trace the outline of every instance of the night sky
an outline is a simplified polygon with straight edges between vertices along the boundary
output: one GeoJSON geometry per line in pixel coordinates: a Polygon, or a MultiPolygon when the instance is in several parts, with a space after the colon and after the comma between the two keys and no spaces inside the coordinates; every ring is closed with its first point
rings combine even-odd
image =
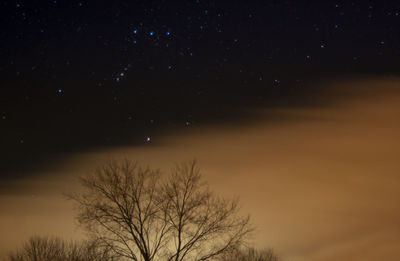
{"type": "Polygon", "coordinates": [[[242,108],[258,106],[302,106],[320,102],[314,97],[324,89],[305,88],[306,84],[320,79],[342,77],[364,74],[396,74],[399,68],[400,44],[398,26],[400,22],[400,4],[396,1],[233,1],[229,2],[221,1],[69,1],[55,0],[51,1],[2,1],[1,32],[0,99],[1,178],[10,178],[21,175],[46,161],[56,161],[61,154],[119,145],[140,145],[157,141],[157,136],[167,130],[182,126],[189,128],[209,123],[233,121],[247,116],[241,114],[242,108]]]}
{"type": "Polygon", "coordinates": [[[18,0],[0,2],[0,231],[8,237],[0,237],[0,258],[30,236],[38,234],[70,237],[81,236],[75,225],[74,212],[61,193],[78,190],[77,177],[88,173],[107,160],[128,158],[167,171],[174,163],[197,158],[205,178],[219,194],[240,196],[244,212],[250,213],[257,228],[256,247],[272,247],[287,261],[353,261],[398,260],[400,240],[400,163],[400,1],[174,1],[126,1],[18,0]]]}

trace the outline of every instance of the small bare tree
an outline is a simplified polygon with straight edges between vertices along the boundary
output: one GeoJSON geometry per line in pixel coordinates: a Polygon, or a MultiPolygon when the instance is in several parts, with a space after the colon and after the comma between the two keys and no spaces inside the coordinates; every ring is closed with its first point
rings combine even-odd
{"type": "Polygon", "coordinates": [[[109,249],[99,248],[95,242],[82,241],[80,242],[68,242],[56,237],[42,237],[34,236],[24,243],[22,248],[9,254],[8,260],[13,261],[116,261],[120,259],[112,254],[109,249]]]}
{"type": "MultiPolygon", "coordinates": [[[[66,245],[60,239],[56,238],[49,238],[31,237],[28,241],[24,243],[23,248],[9,255],[9,260],[14,261],[30,261],[41,260],[45,261],[56,260],[61,260],[62,257],[66,255],[66,245]]],[[[76,247],[71,245],[68,251],[75,252],[76,247]]]]}
{"type": "Polygon", "coordinates": [[[200,173],[195,162],[178,165],[167,178],[163,179],[158,171],[140,167],[136,164],[127,161],[122,164],[111,162],[98,169],[92,174],[80,180],[84,188],[84,192],[70,196],[78,205],[78,221],[85,227],[89,234],[104,246],[113,250],[118,256],[137,261],[141,260],[148,261],[161,259],[170,261],[197,260],[211,260],[230,250],[239,246],[250,232],[249,217],[238,217],[238,200],[229,200],[217,197],[209,191],[207,184],[202,181],[200,173]]]}
{"type": "Polygon", "coordinates": [[[276,255],[272,249],[258,250],[254,248],[240,249],[239,248],[226,253],[220,257],[219,261],[278,261],[280,260],[278,256],[279,255],[276,255]]]}

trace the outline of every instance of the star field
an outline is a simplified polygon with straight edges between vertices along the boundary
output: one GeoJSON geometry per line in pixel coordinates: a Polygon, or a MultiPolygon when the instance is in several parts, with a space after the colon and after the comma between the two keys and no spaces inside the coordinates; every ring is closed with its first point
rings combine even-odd
{"type": "Polygon", "coordinates": [[[326,77],[342,77],[360,74],[398,74],[400,51],[400,3],[393,1],[321,1],[314,3],[306,1],[261,1],[257,2],[237,1],[230,2],[193,0],[180,2],[162,1],[18,1],[1,1],[2,16],[0,80],[1,84],[0,118],[2,153],[4,173],[16,162],[24,161],[20,168],[32,168],[34,162],[66,153],[116,145],[150,145],[158,141],[156,136],[175,128],[190,128],[216,122],[234,121],[241,118],[241,109],[253,106],[294,106],[312,100],[311,94],[317,90],[305,89],[306,83],[326,77]]]}

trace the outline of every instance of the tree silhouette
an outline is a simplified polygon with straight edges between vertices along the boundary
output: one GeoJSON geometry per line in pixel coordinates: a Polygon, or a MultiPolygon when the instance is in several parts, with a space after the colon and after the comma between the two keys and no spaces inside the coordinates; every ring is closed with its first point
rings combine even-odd
{"type": "Polygon", "coordinates": [[[68,242],[57,237],[42,237],[34,236],[24,243],[22,248],[9,254],[8,260],[13,261],[105,261],[103,260],[112,261],[120,260],[119,257],[114,256],[108,249],[101,248],[94,242],[85,241],[81,242],[68,242]]]}
{"type": "Polygon", "coordinates": [[[254,248],[249,248],[245,249],[235,249],[232,251],[228,252],[221,256],[220,261],[278,261],[280,260],[278,256],[276,255],[272,249],[261,250],[257,250],[254,248]]]}
{"type": "Polygon", "coordinates": [[[122,165],[112,161],[99,168],[92,174],[80,179],[85,191],[68,197],[75,201],[78,208],[78,220],[95,240],[103,246],[110,249],[119,256],[138,261],[163,260],[173,261],[215,259],[225,253],[240,246],[252,230],[249,224],[249,217],[238,217],[238,199],[226,199],[215,196],[209,189],[207,184],[203,182],[195,161],[177,165],[167,177],[162,177],[159,171],[139,167],[136,163],[126,161],[122,165]]]}

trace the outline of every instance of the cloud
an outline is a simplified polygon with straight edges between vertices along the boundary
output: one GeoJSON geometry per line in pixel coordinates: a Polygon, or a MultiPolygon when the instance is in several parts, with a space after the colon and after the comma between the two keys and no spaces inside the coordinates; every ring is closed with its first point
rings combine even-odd
{"type": "MultiPolygon", "coordinates": [[[[251,111],[249,120],[188,130],[174,130],[162,136],[153,137],[152,143],[141,147],[121,147],[89,153],[81,153],[67,159],[52,173],[43,173],[34,186],[28,180],[25,188],[0,197],[3,203],[0,218],[0,227],[14,227],[15,235],[14,240],[27,236],[26,230],[33,233],[36,228],[42,228],[42,232],[70,233],[73,222],[72,206],[48,195],[59,195],[60,189],[77,189],[72,177],[84,174],[110,157],[119,158],[127,157],[148,165],[168,170],[174,162],[197,158],[205,176],[214,190],[223,195],[240,195],[243,213],[251,213],[254,222],[259,228],[254,240],[259,247],[273,247],[287,260],[298,261],[337,260],[396,260],[400,254],[399,246],[400,194],[400,167],[398,163],[400,152],[400,97],[399,93],[400,79],[368,80],[330,83],[329,91],[325,95],[338,95],[334,103],[324,104],[320,98],[321,106],[263,109],[251,111]],[[17,223],[10,223],[11,219],[24,213],[24,217],[38,217],[37,205],[43,205],[40,218],[28,219],[19,218],[17,223]],[[29,192],[44,197],[36,202],[28,197],[29,192]],[[45,227],[46,220],[52,220],[55,226],[45,227]],[[54,216],[55,212],[64,214],[54,216]]],[[[3,239],[0,245],[7,241],[8,248],[15,244],[3,239]]]]}

